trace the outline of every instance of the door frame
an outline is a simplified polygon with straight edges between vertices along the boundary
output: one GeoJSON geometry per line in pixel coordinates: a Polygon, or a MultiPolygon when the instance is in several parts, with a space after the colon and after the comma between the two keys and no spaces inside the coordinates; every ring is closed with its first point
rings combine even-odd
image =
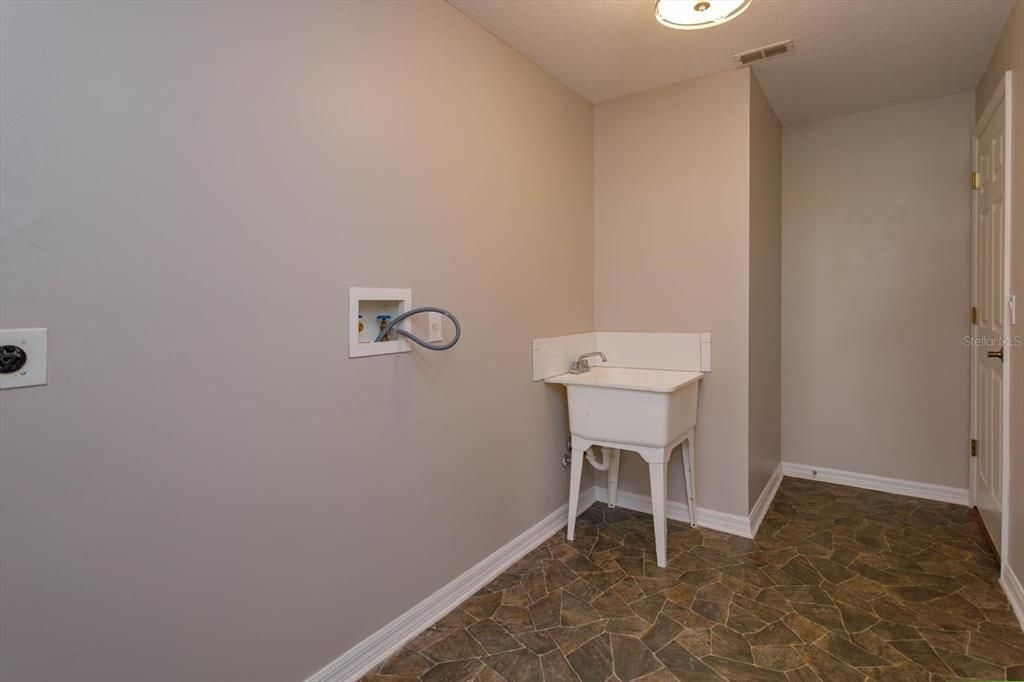
{"type": "MultiPolygon", "coordinates": [[[[1006,349],[1012,331],[1008,303],[1011,290],[1011,261],[1012,217],[1014,209],[1012,202],[1013,174],[1013,87],[1012,70],[1006,70],[976,124],[972,138],[972,169],[978,173],[978,140],[985,127],[989,123],[1001,101],[1004,103],[1004,209],[1003,213],[1004,251],[1003,276],[1003,339],[1004,357],[1002,363],[1002,428],[1000,526],[1000,552],[1001,574],[1007,565],[1007,548],[1009,540],[1009,525],[1007,517],[1010,488],[1010,401],[1012,353],[1007,353],[1006,349]]],[[[977,263],[975,249],[977,242],[977,196],[972,189],[971,214],[971,303],[976,306],[976,271],[977,263]]],[[[970,357],[971,370],[970,437],[975,438],[977,434],[975,419],[977,397],[975,372],[977,356],[983,349],[972,343],[970,357]]],[[[969,504],[975,508],[976,470],[976,458],[970,457],[969,504]]],[[[972,339],[977,332],[972,322],[972,339]]]]}

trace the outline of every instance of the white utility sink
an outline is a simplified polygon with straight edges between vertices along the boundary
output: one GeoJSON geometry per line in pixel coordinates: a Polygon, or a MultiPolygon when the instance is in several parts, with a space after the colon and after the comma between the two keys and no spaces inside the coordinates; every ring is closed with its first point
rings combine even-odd
{"type": "Polygon", "coordinates": [[[616,504],[619,459],[621,450],[635,451],[643,457],[650,469],[652,510],[654,516],[657,560],[658,566],[666,566],[666,519],[665,510],[669,459],[675,447],[685,442],[683,460],[691,525],[696,525],[696,510],[694,472],[694,433],[696,422],[699,383],[703,376],[703,372],[605,367],[596,367],[579,374],[567,373],[545,379],[547,383],[566,385],[572,448],[570,493],[567,538],[573,540],[582,465],[585,452],[596,445],[605,451],[601,465],[590,454],[587,458],[595,468],[608,471],[608,500],[610,507],[616,504]]]}
{"type": "Polygon", "coordinates": [[[567,385],[570,428],[572,434],[595,441],[611,441],[625,445],[664,447],[687,433],[696,424],[697,386],[703,376],[701,372],[597,367],[581,374],[565,374],[549,378],[547,382],[567,385]]]}

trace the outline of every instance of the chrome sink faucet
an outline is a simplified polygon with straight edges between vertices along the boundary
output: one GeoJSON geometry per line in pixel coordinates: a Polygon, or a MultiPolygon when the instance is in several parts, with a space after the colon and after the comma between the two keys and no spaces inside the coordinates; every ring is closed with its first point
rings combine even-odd
{"type": "Polygon", "coordinates": [[[576,360],[571,363],[569,371],[570,374],[580,374],[588,372],[591,369],[587,358],[599,356],[603,362],[607,362],[607,358],[603,352],[590,352],[580,355],[576,360]]]}

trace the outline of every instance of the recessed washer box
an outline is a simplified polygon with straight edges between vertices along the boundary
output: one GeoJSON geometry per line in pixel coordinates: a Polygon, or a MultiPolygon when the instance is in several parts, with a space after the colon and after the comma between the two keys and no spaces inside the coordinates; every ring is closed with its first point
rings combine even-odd
{"type": "MultiPolygon", "coordinates": [[[[410,350],[409,343],[397,334],[392,334],[391,340],[375,342],[383,324],[412,308],[411,289],[351,287],[349,291],[349,358],[406,352],[410,350]]],[[[397,326],[405,330],[409,330],[409,319],[397,326]]]]}

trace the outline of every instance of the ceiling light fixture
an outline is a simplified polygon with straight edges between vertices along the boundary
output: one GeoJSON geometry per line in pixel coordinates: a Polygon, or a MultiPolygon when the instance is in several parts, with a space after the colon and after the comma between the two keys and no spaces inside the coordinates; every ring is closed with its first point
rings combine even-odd
{"type": "Polygon", "coordinates": [[[656,0],[656,18],[662,24],[674,29],[691,30],[705,28],[719,25],[732,19],[744,12],[750,5],[753,0],[656,0]]]}

